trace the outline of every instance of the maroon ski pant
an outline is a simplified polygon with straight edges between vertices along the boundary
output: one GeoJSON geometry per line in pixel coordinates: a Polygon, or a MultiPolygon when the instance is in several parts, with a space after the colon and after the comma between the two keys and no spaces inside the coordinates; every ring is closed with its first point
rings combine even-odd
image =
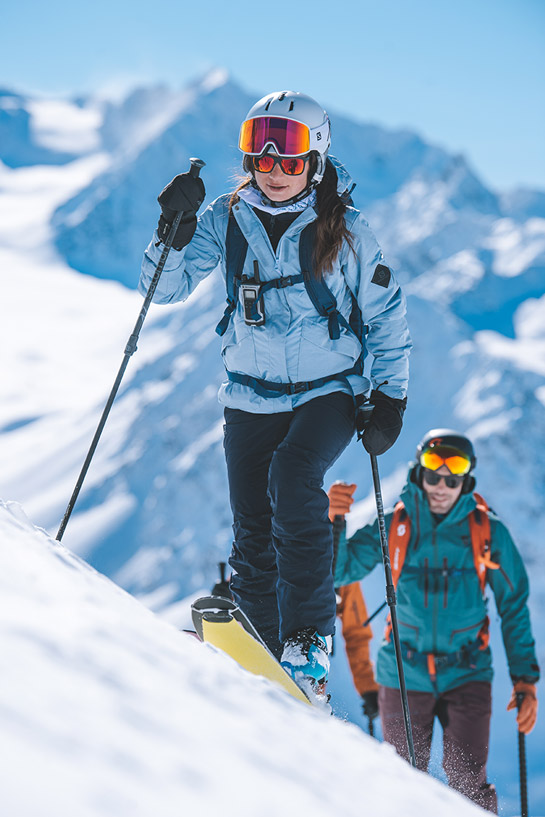
{"type": "MultiPolygon", "coordinates": [[[[436,716],[443,729],[443,766],[450,786],[463,794],[484,809],[497,815],[497,801],[495,787],[486,781],[486,766],[488,754],[491,707],[491,683],[474,680],[435,697],[434,693],[407,691],[417,767],[422,771],[428,771],[434,721],[436,716]]],[[[398,689],[379,686],[379,708],[384,740],[393,745],[401,756],[409,760],[400,693],[398,689]]]]}

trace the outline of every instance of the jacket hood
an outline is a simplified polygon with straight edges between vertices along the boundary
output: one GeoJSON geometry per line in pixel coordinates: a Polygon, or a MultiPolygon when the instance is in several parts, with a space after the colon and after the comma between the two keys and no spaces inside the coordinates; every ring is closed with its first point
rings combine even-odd
{"type": "Polygon", "coordinates": [[[340,197],[344,194],[350,195],[355,187],[355,183],[343,164],[335,157],[329,154],[328,159],[333,165],[337,173],[338,179],[337,191],[340,197]]]}

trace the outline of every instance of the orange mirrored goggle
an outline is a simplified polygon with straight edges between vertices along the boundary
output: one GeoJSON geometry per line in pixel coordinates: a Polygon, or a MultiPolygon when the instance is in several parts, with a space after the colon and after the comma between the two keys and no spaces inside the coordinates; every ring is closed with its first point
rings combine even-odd
{"type": "Polygon", "coordinates": [[[239,144],[240,150],[247,154],[260,156],[268,145],[272,145],[280,156],[298,156],[308,153],[310,149],[310,130],[307,125],[293,120],[274,117],[259,117],[243,122],[240,133],[239,144]]]}
{"type": "Polygon", "coordinates": [[[436,471],[442,466],[446,466],[452,475],[465,475],[471,470],[471,458],[463,452],[454,448],[444,446],[425,449],[421,454],[419,461],[422,466],[432,471],[436,471]]]}
{"type": "Polygon", "coordinates": [[[271,173],[276,164],[279,164],[284,174],[297,176],[302,174],[308,160],[310,156],[302,157],[282,157],[275,154],[268,153],[258,157],[252,157],[251,161],[254,169],[261,173],[271,173]]]}

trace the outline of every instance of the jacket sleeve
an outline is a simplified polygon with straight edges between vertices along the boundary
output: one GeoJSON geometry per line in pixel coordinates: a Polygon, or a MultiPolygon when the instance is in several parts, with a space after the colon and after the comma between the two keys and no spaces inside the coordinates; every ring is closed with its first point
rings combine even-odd
{"type": "Polygon", "coordinates": [[[338,551],[335,573],[335,586],[343,586],[360,580],[370,573],[375,566],[380,562],[382,558],[378,528],[378,520],[371,525],[366,525],[355,533],[350,539],[346,539],[345,532],[341,533],[338,551]]]}
{"type": "Polygon", "coordinates": [[[345,643],[346,653],[356,689],[360,695],[373,691],[378,691],[378,686],[375,680],[373,664],[370,657],[369,643],[373,635],[371,625],[362,626],[368,617],[367,607],[358,581],[338,589],[341,601],[338,607],[338,614],[342,623],[342,633],[345,643]]]}
{"type": "MultiPolygon", "coordinates": [[[[218,212],[226,208],[218,200],[209,206],[199,218],[195,233],[190,244],[179,251],[171,249],[166,261],[153,298],[156,303],[167,304],[186,300],[200,282],[210,274],[217,267],[225,252],[224,246],[227,221],[220,216],[218,212]]],[[[163,250],[163,244],[159,242],[156,230],[144,254],[138,288],[141,295],[146,295],[154,275],[163,250]]]]}
{"type": "Polygon", "coordinates": [[[373,357],[370,375],[373,388],[385,383],[381,390],[393,398],[402,398],[406,396],[409,375],[408,360],[412,345],[406,318],[406,301],[394,273],[384,260],[382,252],[367,222],[359,215],[349,227],[352,235],[354,252],[346,246],[343,269],[346,281],[357,300],[361,310],[364,324],[367,328],[366,349],[373,357]]]}
{"type": "Polygon", "coordinates": [[[522,679],[534,684],[539,679],[540,673],[535,650],[535,642],[532,635],[528,605],[529,586],[527,573],[520,555],[508,531],[502,522],[491,517],[491,536],[492,540],[491,555],[492,561],[500,565],[500,569],[488,570],[487,580],[494,594],[497,609],[501,619],[502,635],[510,673],[513,680],[522,679]]]}

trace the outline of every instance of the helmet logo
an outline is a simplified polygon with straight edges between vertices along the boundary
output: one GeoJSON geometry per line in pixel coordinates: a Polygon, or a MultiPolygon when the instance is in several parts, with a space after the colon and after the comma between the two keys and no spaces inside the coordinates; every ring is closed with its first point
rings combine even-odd
{"type": "Polygon", "coordinates": [[[322,137],[320,132],[319,130],[316,134],[316,137],[317,141],[320,141],[322,137]]]}
{"type": "Polygon", "coordinates": [[[436,445],[440,445],[442,442],[442,438],[433,438],[435,439],[430,440],[428,444],[429,447],[432,447],[436,445]]]}

